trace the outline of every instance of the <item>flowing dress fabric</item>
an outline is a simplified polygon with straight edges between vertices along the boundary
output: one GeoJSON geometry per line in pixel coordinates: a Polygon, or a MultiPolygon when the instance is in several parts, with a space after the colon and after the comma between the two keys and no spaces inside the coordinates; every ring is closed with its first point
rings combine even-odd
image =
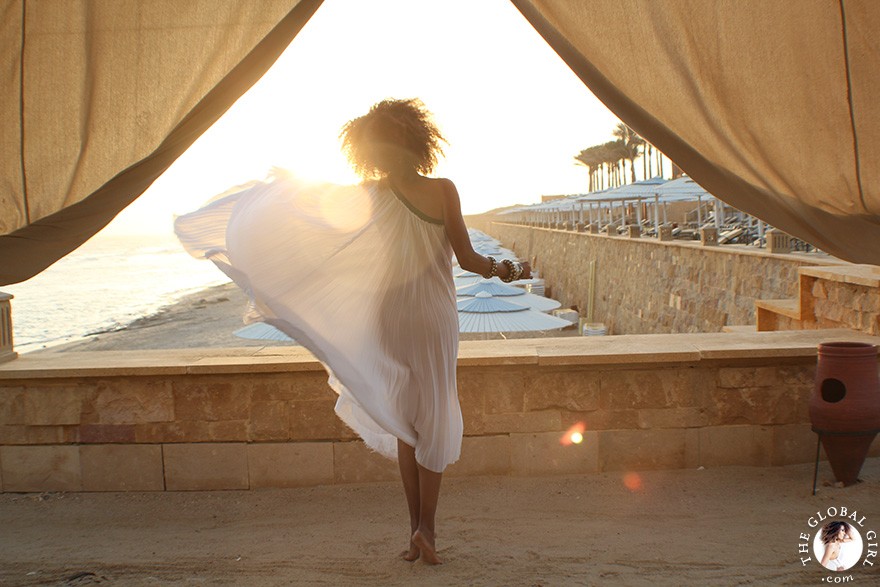
{"type": "Polygon", "coordinates": [[[244,322],[264,321],[281,330],[314,353],[329,374],[329,385],[338,394],[335,413],[374,450],[391,459],[397,457],[397,438],[414,447],[417,463],[437,473],[459,458],[463,427],[456,386],[456,365],[458,346],[458,321],[451,267],[452,251],[443,224],[422,215],[398,194],[374,181],[357,186],[303,183],[289,177],[280,177],[219,198],[199,210],[176,219],[174,232],[191,255],[211,260],[245,291],[251,301],[244,322]]]}

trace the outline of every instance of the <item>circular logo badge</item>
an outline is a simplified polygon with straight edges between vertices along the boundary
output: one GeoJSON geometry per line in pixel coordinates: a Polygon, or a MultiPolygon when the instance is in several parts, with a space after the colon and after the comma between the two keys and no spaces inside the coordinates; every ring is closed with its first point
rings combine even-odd
{"type": "Polygon", "coordinates": [[[816,561],[829,571],[846,571],[859,562],[863,551],[863,543],[861,535],[854,525],[843,520],[830,520],[819,527],[813,539],[813,553],[816,561]]]}

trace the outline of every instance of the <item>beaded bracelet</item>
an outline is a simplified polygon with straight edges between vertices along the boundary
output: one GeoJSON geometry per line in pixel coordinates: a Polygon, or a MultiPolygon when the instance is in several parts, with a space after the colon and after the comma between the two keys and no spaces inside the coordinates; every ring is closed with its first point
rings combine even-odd
{"type": "Polygon", "coordinates": [[[489,272],[484,277],[488,279],[494,276],[497,276],[497,263],[495,258],[491,256],[487,256],[491,263],[489,272]]]}
{"type": "Polygon", "coordinates": [[[522,265],[509,259],[505,259],[501,261],[507,266],[508,270],[508,275],[506,278],[502,278],[502,282],[509,283],[518,280],[521,276],[523,272],[522,265]]]}
{"type": "Polygon", "coordinates": [[[508,276],[501,278],[503,282],[508,283],[513,281],[513,277],[515,272],[515,267],[512,261],[508,259],[503,259],[502,262],[508,269],[507,275],[508,276]]]}

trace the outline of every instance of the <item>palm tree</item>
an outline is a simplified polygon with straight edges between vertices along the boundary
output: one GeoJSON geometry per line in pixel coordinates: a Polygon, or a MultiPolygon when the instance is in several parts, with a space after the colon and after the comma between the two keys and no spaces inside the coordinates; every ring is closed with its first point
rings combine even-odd
{"type": "Polygon", "coordinates": [[[589,185],[589,190],[590,192],[594,191],[593,185],[594,183],[594,169],[595,163],[590,153],[590,149],[583,149],[574,157],[576,164],[586,167],[588,171],[589,185]]]}
{"type": "Polygon", "coordinates": [[[644,151],[645,155],[643,161],[643,171],[647,180],[650,177],[663,177],[663,155],[661,151],[648,142],[643,139],[644,143],[644,151]]]}
{"type": "Polygon", "coordinates": [[[617,125],[612,134],[621,142],[622,158],[630,160],[631,182],[636,182],[635,163],[635,159],[639,157],[646,141],[625,124],[622,122],[617,125]]]}
{"type": "Polygon", "coordinates": [[[607,142],[608,151],[615,178],[615,187],[625,184],[624,162],[625,160],[625,151],[623,141],[619,140],[607,142]]]}
{"type": "MultiPolygon", "coordinates": [[[[599,145],[595,145],[582,150],[574,157],[576,164],[587,166],[589,178],[589,188],[591,192],[619,186],[626,183],[626,160],[630,163],[630,175],[632,183],[636,181],[635,162],[636,158],[644,155],[643,151],[647,144],[646,141],[621,122],[613,132],[616,139],[599,145]]],[[[647,166],[645,170],[647,178],[647,166]]]]}
{"type": "Polygon", "coordinates": [[[579,154],[574,157],[576,163],[587,167],[589,178],[589,192],[597,191],[605,188],[600,186],[601,175],[601,171],[602,159],[600,155],[600,146],[594,146],[583,150],[579,154]]]}
{"type": "Polygon", "coordinates": [[[610,141],[598,146],[601,159],[605,174],[607,178],[609,187],[617,187],[617,175],[615,171],[616,164],[620,157],[615,141],[610,141]]]}

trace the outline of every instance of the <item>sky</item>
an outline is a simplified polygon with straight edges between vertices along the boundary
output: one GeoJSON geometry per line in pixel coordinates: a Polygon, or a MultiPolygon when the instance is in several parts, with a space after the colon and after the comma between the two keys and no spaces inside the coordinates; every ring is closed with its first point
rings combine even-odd
{"type": "Polygon", "coordinates": [[[111,233],[170,233],[173,217],[194,210],[215,195],[235,185],[264,178],[273,166],[282,166],[307,179],[347,184],[358,182],[339,148],[339,131],[343,123],[366,112],[372,104],[386,98],[421,98],[449,142],[435,176],[452,178],[459,190],[464,214],[475,214],[506,205],[536,203],[542,195],[587,192],[587,169],[575,164],[573,157],[584,148],[611,140],[617,118],[602,105],[507,0],[326,0],[268,73],[104,231],[111,233]]]}

